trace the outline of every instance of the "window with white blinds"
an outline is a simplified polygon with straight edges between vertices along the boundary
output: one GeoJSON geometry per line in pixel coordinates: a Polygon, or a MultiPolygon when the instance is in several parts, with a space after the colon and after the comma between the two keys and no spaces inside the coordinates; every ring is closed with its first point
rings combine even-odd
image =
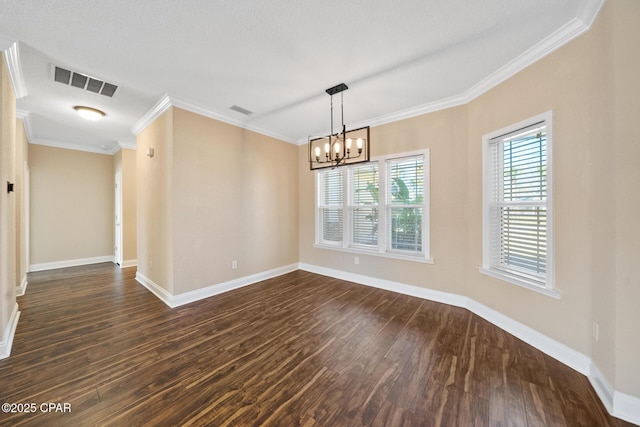
{"type": "Polygon", "coordinates": [[[428,255],[428,149],[417,152],[381,157],[369,163],[341,167],[331,170],[317,171],[316,245],[384,256],[431,262],[428,255]]]}
{"type": "Polygon", "coordinates": [[[484,137],[484,237],[483,271],[493,275],[529,287],[553,289],[552,272],[551,206],[550,199],[551,178],[550,157],[551,133],[550,128],[551,114],[545,114],[484,137]]]}
{"type": "Polygon", "coordinates": [[[424,156],[413,156],[408,158],[387,160],[387,172],[389,193],[387,199],[387,218],[389,234],[389,250],[394,251],[406,251],[418,253],[422,253],[422,236],[423,230],[422,221],[424,213],[424,156]]]}
{"type": "Polygon", "coordinates": [[[342,172],[336,169],[334,170],[325,170],[317,172],[317,192],[318,196],[317,207],[317,216],[321,225],[318,241],[327,244],[340,244],[343,240],[343,179],[342,172]]]}
{"type": "Polygon", "coordinates": [[[373,162],[368,164],[350,167],[351,201],[349,209],[351,222],[352,236],[351,242],[354,246],[377,247],[378,243],[378,228],[379,216],[378,212],[379,192],[379,171],[377,162],[373,162]]]}

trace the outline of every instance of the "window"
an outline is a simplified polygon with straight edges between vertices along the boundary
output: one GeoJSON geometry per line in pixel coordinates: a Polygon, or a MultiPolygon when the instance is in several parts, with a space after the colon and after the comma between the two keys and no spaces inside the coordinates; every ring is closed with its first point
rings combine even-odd
{"type": "Polygon", "coordinates": [[[551,113],[548,112],[483,137],[483,265],[481,272],[558,298],[558,292],[553,289],[552,203],[551,133],[551,113]]]}
{"type": "Polygon", "coordinates": [[[430,262],[428,247],[428,149],[416,152],[379,158],[372,162],[316,172],[316,246],[369,254],[430,262]]]}
{"type": "Polygon", "coordinates": [[[318,193],[319,197],[318,206],[318,216],[320,220],[321,228],[320,240],[322,243],[335,245],[341,243],[343,238],[343,180],[342,175],[339,170],[329,170],[318,174],[318,193]]]}

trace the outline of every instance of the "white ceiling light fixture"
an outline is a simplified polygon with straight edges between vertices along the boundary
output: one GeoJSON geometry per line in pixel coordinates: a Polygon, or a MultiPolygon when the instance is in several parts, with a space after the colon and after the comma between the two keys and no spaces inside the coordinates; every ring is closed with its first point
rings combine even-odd
{"type": "Polygon", "coordinates": [[[93,108],[85,106],[73,106],[74,110],[83,118],[90,121],[96,121],[100,119],[106,115],[103,111],[93,108]]]}

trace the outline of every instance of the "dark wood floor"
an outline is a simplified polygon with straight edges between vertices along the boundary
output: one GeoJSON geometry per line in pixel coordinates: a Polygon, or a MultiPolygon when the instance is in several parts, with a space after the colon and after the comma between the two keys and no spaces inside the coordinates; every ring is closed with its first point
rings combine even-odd
{"type": "Polygon", "coordinates": [[[10,358],[0,361],[0,402],[37,404],[37,413],[17,414],[0,413],[1,425],[179,425],[378,426],[425,425],[552,426],[620,426],[628,424],[608,416],[586,378],[464,309],[453,307],[299,271],[171,310],[134,280],[135,268],[121,270],[110,263],[30,274],[27,294],[17,300],[22,312],[10,358]],[[41,403],[70,403],[71,413],[41,412],[41,403]]]}

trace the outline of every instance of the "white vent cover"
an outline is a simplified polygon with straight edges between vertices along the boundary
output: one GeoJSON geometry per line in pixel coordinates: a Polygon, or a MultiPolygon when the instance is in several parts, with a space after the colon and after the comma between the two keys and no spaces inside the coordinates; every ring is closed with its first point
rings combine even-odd
{"type": "Polygon", "coordinates": [[[68,70],[55,66],[54,67],[54,80],[61,83],[110,97],[113,97],[119,86],[93,78],[86,75],[68,70]]]}

